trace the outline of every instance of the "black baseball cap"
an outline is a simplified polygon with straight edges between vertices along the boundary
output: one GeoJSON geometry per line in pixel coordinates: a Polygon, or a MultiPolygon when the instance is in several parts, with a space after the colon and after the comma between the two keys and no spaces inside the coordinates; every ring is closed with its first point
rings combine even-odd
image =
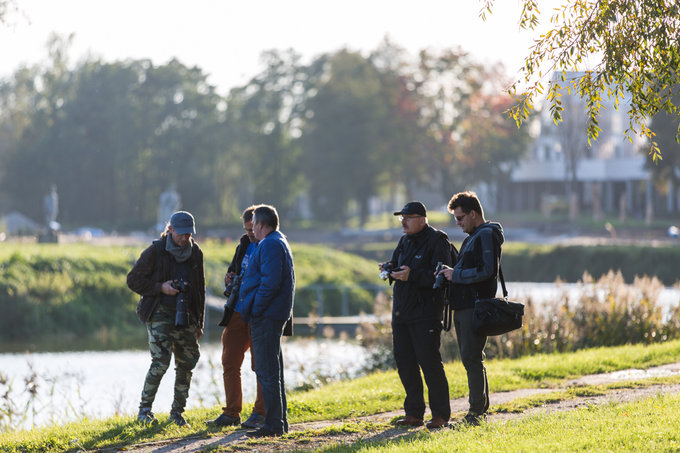
{"type": "Polygon", "coordinates": [[[418,201],[411,201],[406,204],[400,211],[394,213],[395,216],[402,215],[414,215],[427,216],[426,208],[424,204],[418,201]]]}
{"type": "Polygon", "coordinates": [[[179,211],[174,213],[171,217],[170,222],[171,227],[175,230],[176,233],[181,235],[186,234],[196,234],[194,218],[189,212],[183,211],[179,211]]]}

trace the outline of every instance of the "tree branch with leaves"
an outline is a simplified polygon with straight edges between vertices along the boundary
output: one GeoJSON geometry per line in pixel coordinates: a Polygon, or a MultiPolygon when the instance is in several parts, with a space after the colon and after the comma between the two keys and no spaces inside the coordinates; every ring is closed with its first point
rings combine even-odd
{"type": "MultiPolygon", "coordinates": [[[[560,123],[564,109],[560,94],[561,90],[574,90],[585,100],[588,114],[586,129],[588,141],[597,139],[599,133],[598,120],[601,107],[601,96],[606,95],[618,105],[630,95],[629,124],[625,132],[627,138],[632,141],[634,135],[642,135],[650,141],[650,155],[655,162],[662,158],[661,150],[655,139],[655,134],[648,126],[648,120],[661,111],[680,117],[680,106],[674,102],[672,88],[677,82],[680,65],[680,4],[675,0],[566,0],[563,4],[555,9],[550,17],[548,31],[539,36],[527,57],[519,79],[509,89],[519,100],[509,111],[518,125],[523,123],[534,108],[534,99],[545,92],[553,121],[560,123]],[[550,78],[545,91],[543,74],[557,72],[559,76],[550,78]],[[585,70],[586,62],[596,62],[592,67],[585,70]]],[[[523,0],[523,6],[519,21],[520,27],[527,30],[536,30],[541,24],[540,0],[523,0]]],[[[492,12],[494,0],[481,0],[482,6],[481,18],[492,12]]],[[[680,127],[676,131],[676,140],[680,140],[680,127]]]]}

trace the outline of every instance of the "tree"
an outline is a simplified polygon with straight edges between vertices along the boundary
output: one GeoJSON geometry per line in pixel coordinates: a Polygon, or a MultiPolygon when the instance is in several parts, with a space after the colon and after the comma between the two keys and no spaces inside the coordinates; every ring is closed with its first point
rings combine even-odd
{"type": "MultiPolygon", "coordinates": [[[[553,121],[560,122],[564,108],[559,95],[560,90],[566,87],[574,90],[585,99],[588,113],[587,136],[589,141],[597,138],[599,133],[598,120],[601,96],[606,95],[618,102],[628,93],[632,96],[629,124],[625,134],[632,140],[632,134],[642,134],[651,140],[650,154],[655,162],[661,159],[661,150],[646,122],[660,111],[676,116],[680,115],[680,105],[673,100],[672,87],[678,81],[680,63],[680,5],[676,0],[569,0],[555,10],[550,20],[551,28],[537,39],[525,62],[521,77],[511,88],[511,94],[520,93],[520,100],[511,110],[512,116],[519,124],[526,120],[533,107],[534,98],[543,92],[542,75],[556,70],[562,76],[548,82],[547,96],[553,121]],[[573,77],[567,78],[568,71],[578,71],[586,59],[596,62],[593,68],[573,77]]],[[[535,30],[540,21],[539,0],[524,0],[519,23],[522,28],[535,30]]],[[[492,10],[494,0],[483,0],[482,17],[492,10]]],[[[680,127],[676,131],[676,141],[680,139],[680,127]]]]}
{"type": "Polygon", "coordinates": [[[527,149],[528,137],[526,128],[517,129],[501,108],[511,108],[512,98],[506,95],[499,95],[505,82],[505,77],[500,67],[487,68],[477,62],[467,53],[459,49],[447,49],[438,54],[424,51],[420,52],[417,72],[413,77],[413,86],[421,102],[420,117],[428,139],[422,142],[424,152],[421,158],[426,163],[429,174],[434,175],[443,197],[447,198],[461,187],[482,183],[494,183],[508,171],[508,165],[514,163],[527,149]]]}
{"type": "Polygon", "coordinates": [[[239,214],[244,205],[254,203],[271,203],[284,212],[290,210],[304,187],[300,160],[301,150],[297,138],[300,134],[301,108],[304,104],[306,75],[299,62],[300,56],[290,49],[284,52],[276,51],[265,51],[261,57],[265,67],[244,86],[232,89],[227,100],[228,147],[230,151],[229,163],[218,162],[228,174],[238,182],[238,191],[235,198],[240,201],[239,214]]]}
{"type": "Polygon", "coordinates": [[[320,57],[312,67],[317,68],[321,78],[315,75],[316,85],[312,89],[313,94],[306,105],[306,118],[301,139],[303,144],[305,173],[310,185],[310,197],[312,209],[318,219],[337,221],[347,221],[351,201],[357,202],[361,225],[367,220],[369,199],[376,194],[381,174],[389,168],[383,160],[385,143],[382,139],[388,110],[380,83],[379,72],[370,60],[347,50],[342,50],[334,54],[320,57]]]}

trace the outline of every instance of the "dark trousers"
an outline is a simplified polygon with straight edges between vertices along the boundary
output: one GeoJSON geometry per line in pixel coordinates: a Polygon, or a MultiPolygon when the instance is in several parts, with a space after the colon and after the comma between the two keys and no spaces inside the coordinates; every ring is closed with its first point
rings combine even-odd
{"type": "Polygon", "coordinates": [[[487,337],[478,335],[472,330],[472,322],[473,308],[454,311],[454,323],[461,359],[467,374],[469,393],[469,400],[470,412],[477,414],[483,414],[487,412],[489,407],[489,389],[486,370],[484,365],[485,355],[484,349],[487,341],[487,337]]]}
{"type": "Polygon", "coordinates": [[[281,339],[284,326],[287,322],[264,317],[254,317],[250,321],[252,344],[252,351],[255,361],[255,371],[261,387],[266,412],[264,428],[277,433],[284,433],[288,431],[287,410],[287,404],[285,388],[283,360],[281,348],[281,339]]]}
{"type": "Polygon", "coordinates": [[[421,369],[428,388],[429,404],[433,417],[437,416],[448,420],[451,414],[448,383],[443,366],[440,351],[441,322],[433,320],[409,324],[392,324],[393,340],[393,348],[399,376],[406,393],[404,408],[405,414],[419,418],[423,418],[425,410],[424,391],[420,371],[421,369]]]}

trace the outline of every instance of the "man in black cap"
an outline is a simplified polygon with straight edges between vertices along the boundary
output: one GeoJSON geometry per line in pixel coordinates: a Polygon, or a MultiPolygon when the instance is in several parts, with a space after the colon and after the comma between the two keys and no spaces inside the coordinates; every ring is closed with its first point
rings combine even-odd
{"type": "Polygon", "coordinates": [[[389,261],[379,265],[381,271],[392,269],[389,275],[390,284],[394,281],[392,322],[393,348],[399,376],[406,392],[404,404],[405,416],[396,422],[399,426],[422,426],[424,417],[425,405],[421,369],[429,392],[429,403],[433,419],[426,425],[430,430],[446,426],[450,417],[450,408],[448,384],[439,351],[442,326],[443,297],[442,290],[432,288],[435,281],[434,272],[439,262],[451,266],[451,255],[446,234],[428,225],[426,208],[420,201],[411,201],[393,215],[400,217],[404,234],[401,238],[389,261]]]}
{"type": "Polygon", "coordinates": [[[188,426],[182,415],[188,396],[192,372],[200,356],[198,341],[203,334],[205,306],[205,281],[202,251],[192,237],[195,232],[194,217],[186,211],[178,211],[173,214],[161,237],[144,250],[127,276],[127,283],[130,289],[142,296],[136,309],[141,321],[146,323],[152,360],[143,388],[137,421],[148,424],[156,421],[151,409],[161,380],[169,366],[171,357],[174,352],[176,371],[173,401],[169,420],[179,426],[188,426]]]}

